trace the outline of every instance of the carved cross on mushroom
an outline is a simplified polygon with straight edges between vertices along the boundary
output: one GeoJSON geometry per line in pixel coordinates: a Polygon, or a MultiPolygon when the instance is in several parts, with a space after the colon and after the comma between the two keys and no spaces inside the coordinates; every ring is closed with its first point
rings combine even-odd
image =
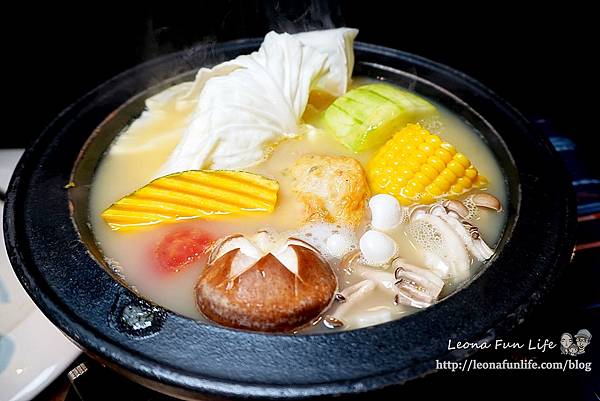
{"type": "Polygon", "coordinates": [[[201,275],[196,286],[196,297],[198,308],[208,318],[220,324],[231,327],[260,331],[289,331],[309,323],[321,313],[330,303],[337,287],[337,282],[334,274],[329,265],[314,247],[303,241],[293,238],[278,239],[262,231],[251,238],[240,235],[227,237],[216,244],[212,251],[206,268],[201,275]]]}

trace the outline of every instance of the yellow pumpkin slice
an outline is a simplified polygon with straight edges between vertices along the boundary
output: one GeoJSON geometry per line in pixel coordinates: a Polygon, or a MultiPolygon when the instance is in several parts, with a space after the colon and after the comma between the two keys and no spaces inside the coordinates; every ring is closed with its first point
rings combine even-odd
{"type": "Polygon", "coordinates": [[[214,220],[233,215],[244,215],[273,212],[276,203],[279,186],[277,181],[256,174],[239,171],[211,170],[190,170],[161,177],[117,201],[103,212],[101,216],[113,230],[130,230],[163,223],[170,223],[182,220],[201,218],[214,220]]]}

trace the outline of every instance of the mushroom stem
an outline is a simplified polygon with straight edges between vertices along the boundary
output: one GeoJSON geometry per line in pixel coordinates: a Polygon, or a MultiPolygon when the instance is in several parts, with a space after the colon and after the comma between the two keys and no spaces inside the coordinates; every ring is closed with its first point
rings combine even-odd
{"type": "Polygon", "coordinates": [[[444,281],[429,270],[408,263],[401,259],[396,259],[392,265],[396,268],[395,275],[397,279],[396,286],[398,291],[394,301],[398,304],[404,304],[419,308],[424,308],[433,304],[438,298],[444,285],[444,281]]]}
{"type": "Polygon", "coordinates": [[[397,289],[395,285],[396,279],[393,273],[385,271],[380,270],[376,270],[368,267],[359,267],[357,270],[361,277],[372,281],[376,283],[377,287],[393,296],[397,294],[397,289]]]}
{"type": "Polygon", "coordinates": [[[376,282],[367,279],[359,282],[351,286],[347,287],[340,292],[346,301],[340,304],[329,316],[331,316],[338,320],[343,322],[343,318],[351,308],[355,305],[369,293],[373,291],[376,287],[376,282]]]}
{"type": "MultiPolygon", "coordinates": [[[[424,248],[424,263],[426,267],[436,272],[439,277],[446,278],[452,275],[459,278],[464,278],[470,267],[470,259],[462,236],[458,234],[446,221],[453,219],[447,215],[437,215],[425,214],[416,221],[412,222],[414,232],[429,233],[430,238],[416,243],[422,247],[433,244],[438,247],[430,250],[424,248]],[[441,238],[441,244],[435,242],[437,238],[441,238]],[[422,243],[428,240],[432,243],[422,243]]],[[[418,239],[413,234],[413,240],[418,239]]]]}
{"type": "Polygon", "coordinates": [[[442,204],[446,209],[449,212],[454,212],[463,219],[466,219],[469,214],[469,212],[467,208],[461,201],[455,200],[445,200],[442,204]]]}
{"type": "Polygon", "coordinates": [[[484,241],[482,237],[479,237],[479,238],[473,241],[476,249],[477,249],[482,260],[486,260],[492,257],[494,250],[490,248],[486,242],[484,241]]]}
{"type": "Polygon", "coordinates": [[[449,215],[439,217],[443,220],[458,234],[473,257],[480,261],[484,261],[488,259],[493,255],[493,251],[484,241],[476,226],[466,221],[461,221],[449,215]]]}

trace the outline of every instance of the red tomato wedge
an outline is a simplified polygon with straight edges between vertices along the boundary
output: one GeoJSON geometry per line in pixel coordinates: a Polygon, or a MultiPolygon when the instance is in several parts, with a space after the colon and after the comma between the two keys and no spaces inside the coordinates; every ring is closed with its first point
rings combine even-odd
{"type": "Polygon", "coordinates": [[[211,237],[203,231],[192,229],[183,229],[166,234],[157,245],[154,252],[160,266],[166,270],[176,272],[202,257],[207,248],[211,245],[213,241],[211,237]]]}

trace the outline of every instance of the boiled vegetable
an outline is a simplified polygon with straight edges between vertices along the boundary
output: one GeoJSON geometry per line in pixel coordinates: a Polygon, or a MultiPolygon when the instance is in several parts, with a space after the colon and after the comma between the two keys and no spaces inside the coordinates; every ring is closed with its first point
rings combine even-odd
{"type": "Polygon", "coordinates": [[[154,253],[160,267],[165,270],[170,271],[178,271],[202,257],[213,242],[211,236],[201,230],[193,229],[182,229],[166,234],[154,249],[154,253]]]}
{"type": "Polygon", "coordinates": [[[353,41],[358,31],[350,28],[334,29],[308,32],[295,35],[271,32],[266,35],[258,51],[221,63],[210,69],[201,67],[190,91],[177,99],[177,103],[194,101],[197,107],[189,119],[179,142],[157,174],[161,176],[187,170],[206,169],[242,170],[264,161],[278,144],[285,139],[297,137],[302,133],[301,118],[306,108],[311,90],[319,90],[336,97],[345,93],[351,76],[353,61],[353,41]]]}
{"type": "Polygon", "coordinates": [[[385,193],[395,196],[402,204],[421,203],[425,204],[433,202],[437,198],[448,197],[460,195],[472,187],[480,188],[486,185],[487,181],[484,177],[479,175],[477,170],[465,155],[456,151],[453,145],[444,141],[438,136],[429,132],[418,124],[408,124],[379,149],[375,155],[369,162],[367,168],[367,175],[371,189],[375,193],[385,193]]]}
{"type": "Polygon", "coordinates": [[[243,215],[273,212],[276,203],[279,186],[277,181],[255,174],[239,171],[194,170],[170,175],[156,179],[140,189],[116,202],[102,213],[102,217],[113,230],[130,229],[185,219],[201,218],[206,219],[220,219],[229,215],[243,215]]]}
{"type": "Polygon", "coordinates": [[[323,122],[327,129],[332,132],[339,141],[354,152],[360,152],[377,146],[389,139],[397,128],[403,126],[407,123],[416,121],[431,114],[435,111],[435,107],[424,99],[407,91],[401,90],[386,84],[379,83],[362,86],[352,90],[337,99],[323,114],[323,122]]]}

